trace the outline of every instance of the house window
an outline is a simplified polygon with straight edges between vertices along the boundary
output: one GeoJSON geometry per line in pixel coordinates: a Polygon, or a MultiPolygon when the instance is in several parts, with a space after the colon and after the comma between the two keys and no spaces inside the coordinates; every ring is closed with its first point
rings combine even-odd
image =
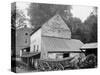
{"type": "Polygon", "coordinates": [[[25,43],[27,43],[27,39],[25,39],[25,43]]]}
{"type": "Polygon", "coordinates": [[[37,53],[39,49],[39,45],[34,45],[33,47],[34,51],[37,51],[37,53]]]}
{"type": "Polygon", "coordinates": [[[34,52],[35,50],[35,44],[34,46],[34,52]]]}
{"type": "Polygon", "coordinates": [[[28,33],[25,33],[25,35],[28,35],[28,33]]]}

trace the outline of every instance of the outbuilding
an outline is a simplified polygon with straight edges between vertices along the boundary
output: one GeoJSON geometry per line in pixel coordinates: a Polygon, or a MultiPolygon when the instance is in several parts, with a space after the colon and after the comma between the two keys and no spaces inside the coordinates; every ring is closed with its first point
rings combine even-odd
{"type": "Polygon", "coordinates": [[[87,43],[85,44],[80,48],[86,55],[93,54],[97,56],[97,43],[96,42],[94,43],[87,43]]]}

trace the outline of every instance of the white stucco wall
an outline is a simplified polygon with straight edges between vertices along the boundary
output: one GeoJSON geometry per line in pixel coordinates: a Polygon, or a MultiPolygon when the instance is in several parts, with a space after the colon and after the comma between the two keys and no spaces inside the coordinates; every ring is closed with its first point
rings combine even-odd
{"type": "Polygon", "coordinates": [[[35,51],[36,53],[37,49],[37,45],[38,47],[38,52],[42,51],[41,50],[41,29],[40,29],[37,31],[33,34],[32,34],[30,38],[31,38],[30,41],[30,52],[34,52],[35,51]],[[35,49],[34,51],[34,47],[35,45],[35,49]]]}

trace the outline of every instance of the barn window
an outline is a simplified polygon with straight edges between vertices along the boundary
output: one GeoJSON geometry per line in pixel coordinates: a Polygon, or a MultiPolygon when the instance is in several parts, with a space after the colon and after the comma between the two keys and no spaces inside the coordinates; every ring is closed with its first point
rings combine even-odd
{"type": "Polygon", "coordinates": [[[63,58],[69,57],[69,53],[64,53],[63,56],[63,58]]]}
{"type": "Polygon", "coordinates": [[[37,45],[37,53],[39,49],[39,45],[37,45]]]}

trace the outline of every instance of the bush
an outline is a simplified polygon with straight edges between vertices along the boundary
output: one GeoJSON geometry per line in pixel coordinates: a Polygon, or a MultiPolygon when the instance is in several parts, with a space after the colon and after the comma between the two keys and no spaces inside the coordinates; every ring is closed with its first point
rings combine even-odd
{"type": "Polygon", "coordinates": [[[85,60],[81,63],[80,64],[80,68],[95,68],[97,65],[97,59],[95,55],[93,54],[89,54],[91,55],[87,55],[85,60]]]}

